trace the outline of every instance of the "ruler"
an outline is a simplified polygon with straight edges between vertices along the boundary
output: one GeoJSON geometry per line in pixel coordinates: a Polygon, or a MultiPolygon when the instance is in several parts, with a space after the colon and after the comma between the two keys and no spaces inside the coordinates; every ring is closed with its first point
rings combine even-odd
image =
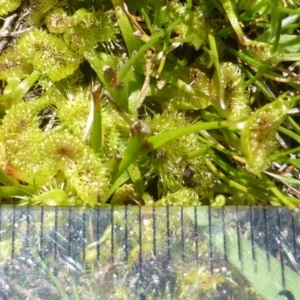
{"type": "Polygon", "coordinates": [[[0,299],[188,299],[300,299],[300,235],[299,214],[282,207],[140,207],[136,206],[93,208],[30,207],[0,206],[0,299]]]}

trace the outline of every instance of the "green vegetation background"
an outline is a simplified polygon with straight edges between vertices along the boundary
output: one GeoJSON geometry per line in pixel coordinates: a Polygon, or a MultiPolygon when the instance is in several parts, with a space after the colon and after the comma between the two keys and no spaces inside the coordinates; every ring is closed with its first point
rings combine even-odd
{"type": "Polygon", "coordinates": [[[283,205],[293,208],[300,203],[299,180],[299,73],[299,3],[295,1],[231,1],[227,0],[197,1],[113,1],[66,1],[42,0],[33,2],[0,0],[0,13],[2,17],[0,49],[0,111],[1,115],[0,138],[0,195],[3,203],[61,205],[83,205],[94,206],[112,204],[173,205],[211,205],[215,206],[243,204],[258,205],[264,204],[283,205]]]}

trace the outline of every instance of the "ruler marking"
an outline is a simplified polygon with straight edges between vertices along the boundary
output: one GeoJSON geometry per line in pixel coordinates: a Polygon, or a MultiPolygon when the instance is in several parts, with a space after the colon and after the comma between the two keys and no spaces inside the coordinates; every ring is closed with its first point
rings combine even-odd
{"type": "Polygon", "coordinates": [[[128,261],[129,251],[129,244],[128,227],[128,207],[126,204],[125,209],[125,213],[124,217],[125,221],[124,236],[124,247],[125,255],[125,259],[126,263],[128,261]]]}
{"type": "Polygon", "coordinates": [[[97,240],[96,247],[97,254],[96,258],[97,256],[97,261],[99,261],[100,257],[100,209],[101,208],[97,207],[96,212],[96,242],[97,240]]]}
{"type": "Polygon", "coordinates": [[[141,207],[139,204],[138,209],[138,220],[139,232],[138,236],[139,250],[139,261],[138,265],[139,273],[138,289],[140,289],[139,299],[144,299],[145,297],[142,290],[141,289],[141,284],[143,280],[143,269],[142,271],[143,264],[143,260],[142,253],[143,255],[142,240],[142,218],[141,207]]]}
{"type": "Polygon", "coordinates": [[[296,218],[292,217],[292,231],[293,237],[292,241],[293,245],[293,255],[296,260],[297,257],[297,253],[296,238],[296,226],[295,219],[296,218]]]}
{"type": "Polygon", "coordinates": [[[284,289],[286,286],[285,276],[285,272],[284,263],[282,242],[281,229],[280,211],[280,209],[278,208],[276,208],[277,216],[277,224],[279,232],[278,237],[280,240],[278,241],[279,243],[280,261],[281,269],[282,285],[284,289]]]}
{"type": "Polygon", "coordinates": [[[184,207],[180,206],[180,215],[181,231],[181,245],[182,259],[183,263],[185,260],[185,248],[184,231],[184,221],[183,208],[184,207]]]}
{"type": "Polygon", "coordinates": [[[43,258],[43,243],[44,227],[44,208],[45,207],[41,206],[40,215],[40,257],[43,258]]]}
{"type": "Polygon", "coordinates": [[[114,265],[114,226],[115,228],[114,223],[114,208],[115,207],[111,206],[111,212],[110,216],[111,220],[111,261],[114,265]]]}
{"type": "Polygon", "coordinates": [[[240,207],[236,206],[236,218],[237,222],[236,226],[237,234],[237,239],[238,251],[238,255],[239,261],[243,262],[242,261],[242,257],[241,242],[240,230],[239,217],[239,208],[240,207]]]}
{"type": "Polygon", "coordinates": [[[166,221],[167,237],[167,255],[169,260],[171,260],[171,246],[170,242],[171,244],[170,229],[170,213],[169,206],[166,206],[166,221]]]}
{"type": "Polygon", "coordinates": [[[55,211],[54,218],[55,216],[54,223],[54,238],[53,236],[54,242],[54,258],[57,259],[58,259],[58,246],[57,248],[58,244],[58,208],[59,207],[55,206],[55,211]]]}
{"type": "Polygon", "coordinates": [[[199,259],[199,250],[198,239],[199,235],[198,230],[198,223],[197,208],[198,207],[194,206],[194,232],[195,246],[196,260],[198,263],[199,259]]]}
{"type": "Polygon", "coordinates": [[[29,205],[27,205],[26,212],[26,226],[25,243],[25,248],[29,255],[30,244],[29,242],[30,236],[30,216],[29,205]]]}
{"type": "Polygon", "coordinates": [[[249,207],[250,221],[250,232],[251,248],[252,258],[255,262],[256,261],[254,245],[254,233],[253,216],[253,211],[251,206],[249,207]]]}
{"type": "MultiPolygon", "coordinates": [[[[277,209],[272,209],[272,215],[274,219],[270,218],[271,209],[263,207],[261,209],[250,207],[248,221],[250,222],[249,231],[251,242],[252,257],[255,269],[257,272],[260,254],[257,249],[258,243],[256,237],[257,232],[255,228],[257,219],[258,212],[263,222],[260,232],[264,232],[263,242],[265,243],[265,253],[262,257],[267,259],[269,269],[272,268],[270,249],[272,249],[271,245],[271,235],[268,237],[268,231],[273,231],[277,238],[281,269],[281,283],[284,288],[289,285],[289,277],[288,268],[284,264],[285,250],[284,246],[286,241],[282,234],[282,232],[285,227],[285,218],[282,214],[283,210],[277,209]],[[275,225],[273,229],[273,221],[275,225]]],[[[30,249],[30,243],[34,237],[34,231],[36,227],[31,227],[37,222],[37,236],[40,240],[35,247],[40,249],[39,254],[42,259],[46,257],[48,252],[48,224],[46,221],[48,217],[48,209],[43,207],[33,209],[28,206],[19,211],[17,206],[13,206],[13,212],[12,217],[8,213],[8,225],[12,224],[12,230],[9,229],[9,235],[11,231],[11,255],[12,259],[18,259],[19,253],[19,229],[20,225],[24,226],[24,235],[22,238],[23,247],[30,249]],[[22,218],[19,224],[20,215],[22,218]]],[[[188,242],[189,236],[187,229],[184,226],[187,219],[184,215],[185,211],[181,205],[179,212],[177,211],[181,228],[176,229],[176,236],[173,230],[173,218],[171,214],[175,211],[168,207],[166,209],[166,222],[159,219],[164,210],[160,210],[154,207],[152,208],[153,244],[153,254],[157,254],[156,234],[158,230],[156,227],[157,219],[165,224],[167,241],[164,241],[164,248],[167,244],[168,249],[166,253],[170,259],[174,259],[172,246],[174,237],[177,239],[178,247],[178,255],[182,257],[183,261],[192,258],[185,252],[193,241],[188,242]]],[[[67,224],[69,231],[66,236],[69,241],[69,256],[74,251],[77,244],[74,233],[77,233],[77,227],[83,220],[83,244],[88,243],[85,239],[88,232],[86,232],[86,218],[89,218],[89,213],[84,211],[83,213],[75,214],[74,208],[69,208],[68,217],[68,221],[62,225],[60,223],[60,209],[56,206],[51,212],[55,211],[54,220],[54,228],[53,237],[54,245],[49,248],[54,250],[54,257],[59,256],[60,249],[61,235],[63,233],[58,230],[65,230],[67,224]],[[79,223],[80,215],[82,219],[79,223]]],[[[144,286],[145,278],[142,277],[148,274],[147,265],[148,259],[145,255],[146,251],[143,247],[143,240],[143,230],[144,232],[143,214],[144,210],[138,206],[138,239],[134,241],[139,243],[139,250],[138,259],[135,271],[139,271],[139,275],[136,273],[138,292],[137,296],[141,299],[146,299],[146,286],[144,286]]],[[[210,263],[210,271],[213,272],[215,264],[214,257],[217,249],[214,243],[214,207],[208,207],[208,233],[210,252],[209,251],[210,263]]],[[[223,206],[220,211],[222,220],[222,230],[219,223],[217,228],[221,229],[223,233],[220,250],[224,249],[224,260],[227,260],[228,254],[226,251],[230,242],[226,235],[230,212],[223,206]]],[[[119,238],[119,230],[118,219],[115,220],[114,207],[104,215],[111,218],[111,248],[112,260],[118,260],[114,256],[114,248],[118,245],[115,240],[119,238]]],[[[128,238],[131,226],[128,220],[131,220],[131,209],[125,206],[125,213],[124,217],[125,221],[124,236],[125,240],[124,249],[128,260],[129,251],[131,244],[128,238]]],[[[239,258],[242,262],[244,248],[242,235],[244,230],[242,218],[237,218],[236,222],[237,244],[239,258]]],[[[198,218],[202,217],[202,211],[194,207],[194,214],[195,222],[194,227],[195,247],[198,261],[199,242],[202,232],[202,227],[198,228],[198,218]]],[[[289,235],[292,240],[290,245],[290,250],[296,255],[298,251],[296,243],[297,231],[299,228],[294,218],[291,218],[289,225],[293,233],[289,235]]],[[[99,241],[102,223],[100,222],[103,218],[102,213],[103,209],[96,209],[97,215],[97,260],[100,256],[100,245],[99,241]]],[[[5,212],[1,206],[0,211],[0,233],[4,230],[4,235],[0,234],[0,240],[4,240],[6,227],[5,212]]],[[[242,216],[243,208],[236,207],[236,215],[242,216]]],[[[83,247],[83,258],[85,261],[85,247],[83,247]]],[[[92,219],[96,216],[96,212],[92,212],[92,219]]],[[[122,243],[123,235],[122,234],[120,240],[122,243]]],[[[132,210],[136,214],[136,210],[132,210]]]]}
{"type": "Polygon", "coordinates": [[[257,271],[257,267],[256,256],[255,249],[254,236],[254,232],[253,215],[253,210],[251,206],[249,206],[250,224],[250,233],[251,247],[252,259],[254,263],[254,268],[256,274],[257,271]]]}
{"type": "Polygon", "coordinates": [[[71,205],[68,210],[68,227],[69,233],[68,231],[69,236],[68,249],[68,256],[71,257],[72,247],[71,248],[72,244],[72,214],[71,205]]]}
{"type": "Polygon", "coordinates": [[[152,208],[152,212],[153,228],[153,253],[156,258],[157,253],[156,250],[157,252],[156,246],[157,248],[156,241],[156,210],[154,205],[152,208]]]}
{"type": "Polygon", "coordinates": [[[270,261],[269,247],[268,234],[268,222],[266,209],[267,208],[263,207],[263,212],[264,228],[264,238],[265,244],[266,256],[268,264],[268,268],[269,272],[271,270],[270,261]]]}
{"type": "Polygon", "coordinates": [[[86,253],[86,244],[85,246],[86,242],[86,214],[85,210],[83,210],[82,217],[83,224],[82,233],[82,241],[83,239],[82,248],[83,260],[85,263],[86,253]]]}
{"type": "MultiPolygon", "coordinates": [[[[0,206],[0,243],[2,240],[2,233],[1,235],[2,229],[2,205],[1,205],[0,206]]],[[[1,197],[0,198],[0,204],[1,204],[1,197]]],[[[1,250],[0,252],[0,258],[1,256],[1,250]]]]}
{"type": "Polygon", "coordinates": [[[212,230],[211,210],[211,206],[208,206],[208,225],[209,241],[209,251],[210,265],[210,269],[211,275],[213,272],[213,266],[214,268],[213,261],[213,251],[212,234],[212,230]]]}
{"type": "Polygon", "coordinates": [[[223,205],[221,209],[222,217],[222,224],[223,240],[223,245],[224,257],[224,261],[227,262],[227,246],[226,233],[225,216],[225,208],[223,205]]]}
{"type": "Polygon", "coordinates": [[[16,215],[15,217],[16,211],[16,207],[14,203],[13,207],[13,211],[12,228],[12,240],[11,257],[12,261],[15,257],[15,235],[16,219],[16,215]]]}
{"type": "Polygon", "coordinates": [[[139,267],[140,277],[142,274],[142,243],[142,219],[141,206],[138,206],[138,215],[139,231],[139,235],[138,239],[139,243],[139,267]]]}

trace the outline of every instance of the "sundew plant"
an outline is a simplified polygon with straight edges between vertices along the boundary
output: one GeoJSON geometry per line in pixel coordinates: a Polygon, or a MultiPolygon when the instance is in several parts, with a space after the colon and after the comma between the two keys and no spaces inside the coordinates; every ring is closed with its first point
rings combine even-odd
{"type": "Polygon", "coordinates": [[[1,29],[0,52],[0,195],[3,203],[39,205],[93,206],[116,205],[209,205],[216,206],[244,204],[253,205],[285,205],[292,209],[300,203],[299,180],[300,159],[299,96],[300,82],[299,68],[300,50],[299,0],[243,0],[179,1],[173,0],[131,1],[114,0],[92,1],[66,0],[12,1],[0,0],[1,29]]]}

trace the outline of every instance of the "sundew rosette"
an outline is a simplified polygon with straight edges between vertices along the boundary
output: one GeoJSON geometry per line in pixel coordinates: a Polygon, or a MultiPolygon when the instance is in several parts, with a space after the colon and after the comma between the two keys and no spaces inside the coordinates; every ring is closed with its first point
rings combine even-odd
{"type": "Polygon", "coordinates": [[[18,43],[18,48],[19,52],[29,63],[33,65],[34,69],[42,73],[42,75],[48,76],[50,80],[56,82],[73,74],[77,69],[81,61],[80,56],[70,50],[63,40],[58,37],[49,34],[42,30],[33,30],[33,31],[24,33],[21,37],[18,43]]]}
{"type": "Polygon", "coordinates": [[[291,97],[289,93],[285,93],[272,102],[260,108],[252,115],[248,118],[241,134],[241,146],[247,162],[246,167],[249,171],[255,174],[258,174],[263,171],[268,167],[268,156],[273,148],[274,149],[275,136],[280,125],[284,120],[288,111],[291,106],[291,97]]]}

